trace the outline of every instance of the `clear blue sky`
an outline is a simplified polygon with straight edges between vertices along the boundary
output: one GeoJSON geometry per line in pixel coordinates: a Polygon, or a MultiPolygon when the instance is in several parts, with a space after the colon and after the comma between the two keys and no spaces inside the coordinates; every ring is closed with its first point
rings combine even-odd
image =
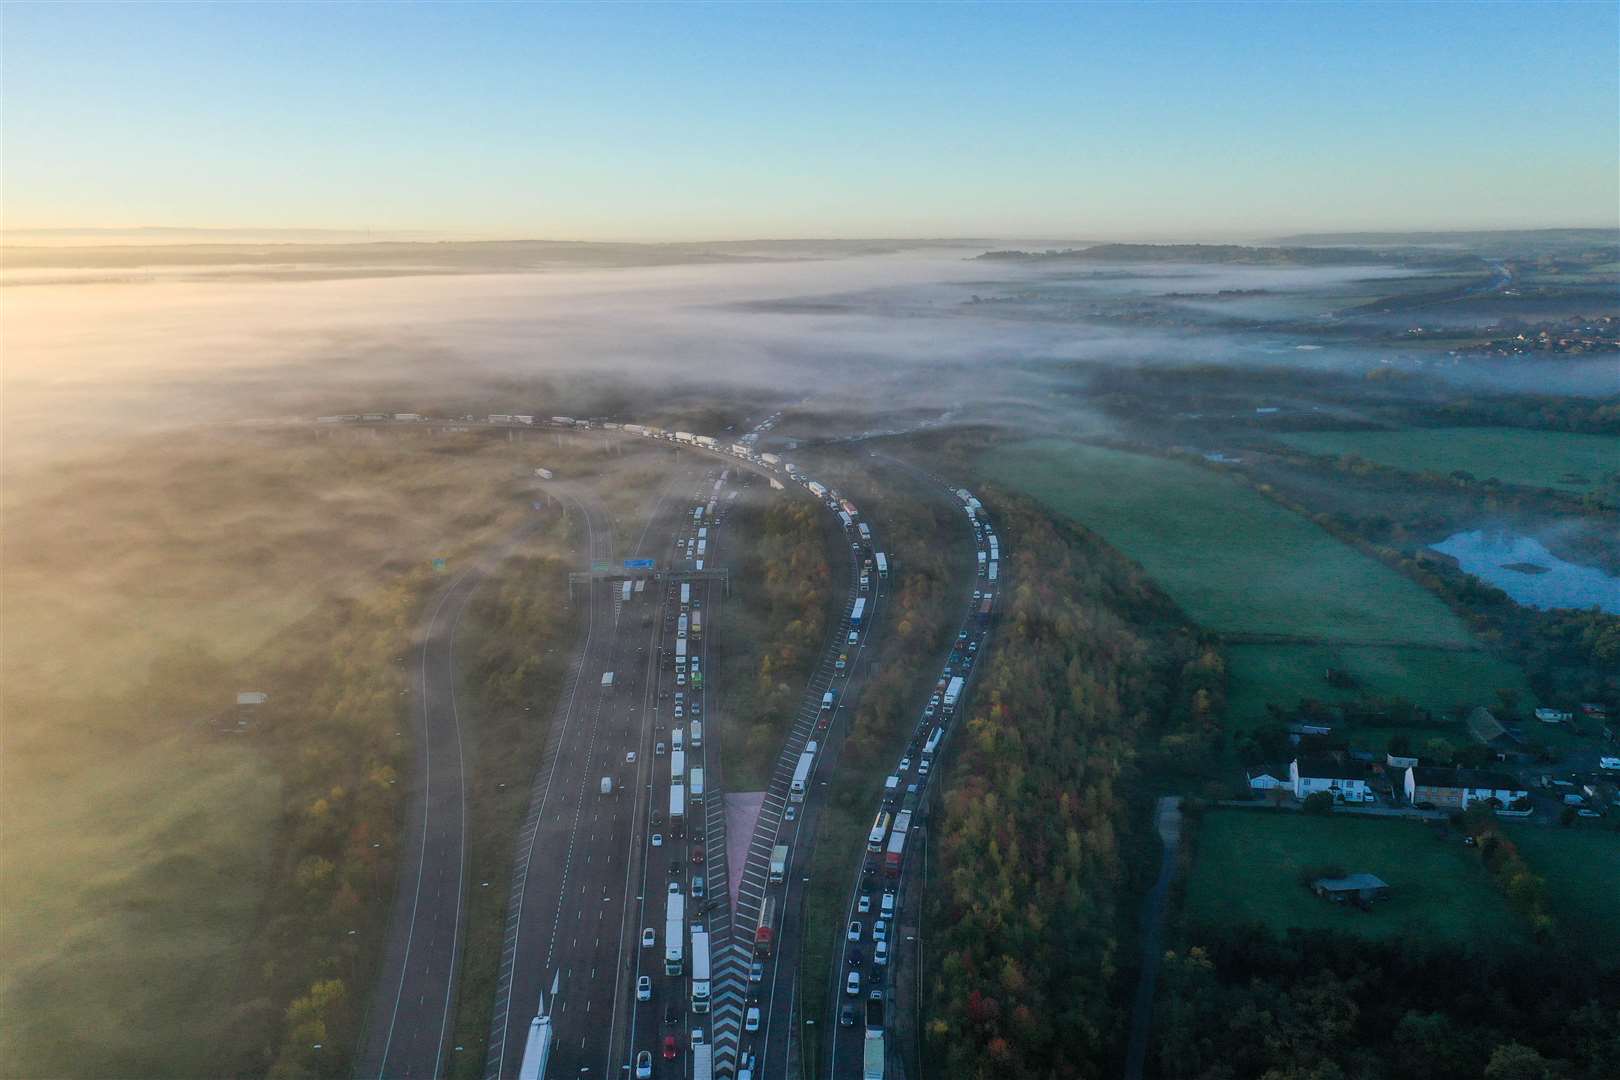
{"type": "Polygon", "coordinates": [[[7,228],[141,226],[370,228],[578,238],[912,235],[1262,235],[1303,228],[1501,227],[1614,224],[1620,211],[1620,4],[1583,4],[727,5],[5,5],[3,19],[4,207],[7,228]]]}

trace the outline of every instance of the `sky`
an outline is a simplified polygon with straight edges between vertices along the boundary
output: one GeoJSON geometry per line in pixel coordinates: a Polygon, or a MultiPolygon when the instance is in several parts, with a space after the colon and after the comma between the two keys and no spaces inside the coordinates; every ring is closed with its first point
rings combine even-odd
{"type": "Polygon", "coordinates": [[[1620,205],[1620,4],[1606,3],[895,5],[7,4],[0,10],[4,227],[9,230],[156,227],[367,230],[449,236],[645,240],[826,236],[1261,237],[1300,230],[1616,226],[1620,205]]]}

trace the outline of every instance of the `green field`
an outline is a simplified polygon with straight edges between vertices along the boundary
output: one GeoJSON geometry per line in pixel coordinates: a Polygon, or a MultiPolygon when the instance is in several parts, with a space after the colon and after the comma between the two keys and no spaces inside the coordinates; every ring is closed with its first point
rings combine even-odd
{"type": "Polygon", "coordinates": [[[1280,634],[1343,642],[1460,645],[1470,642],[1464,626],[1442,603],[1415,584],[1343,544],[1308,521],[1227,477],[1186,463],[1069,442],[1041,441],[1004,448],[989,455],[984,464],[989,478],[1024,491],[1099,534],[1138,562],[1196,622],[1218,632],[1280,634]]]}
{"type": "Polygon", "coordinates": [[[1236,644],[1228,647],[1228,720],[1231,730],[1248,730],[1265,721],[1267,701],[1290,709],[1302,697],[1332,703],[1352,701],[1362,695],[1402,698],[1438,713],[1457,705],[1495,704],[1498,687],[1518,691],[1521,710],[1533,707],[1534,699],[1521,670],[1486,653],[1323,645],[1236,644]],[[1361,687],[1348,689],[1329,686],[1323,675],[1328,666],[1348,671],[1360,679],[1361,687]]]}
{"type": "Polygon", "coordinates": [[[1352,453],[1373,462],[1413,472],[1467,472],[1480,479],[1495,479],[1504,483],[1582,493],[1593,489],[1607,473],[1620,472],[1620,439],[1606,436],[1506,428],[1446,428],[1393,431],[1332,431],[1296,433],[1279,436],[1288,445],[1312,454],[1338,456],[1352,453]]]}
{"type": "Polygon", "coordinates": [[[253,996],[242,989],[253,977],[239,963],[254,928],[270,862],[272,832],[281,808],[280,785],[254,749],[195,731],[141,749],[85,747],[87,765],[55,778],[48,798],[7,796],[5,819],[5,976],[0,981],[0,1008],[7,1018],[0,1041],[0,1071],[7,1075],[201,1076],[217,1071],[216,1053],[237,1037],[244,1018],[227,1006],[253,996]]]}
{"type": "Polygon", "coordinates": [[[1509,825],[1509,834],[1534,872],[1544,879],[1551,911],[1559,926],[1559,935],[1574,951],[1615,961],[1620,955],[1620,860],[1620,834],[1591,828],[1562,829],[1528,824],[1509,825]]]}
{"type": "Polygon", "coordinates": [[[1323,818],[1285,811],[1226,810],[1207,813],[1199,828],[1196,859],[1186,891],[1186,918],[1191,925],[1260,922],[1279,932],[1292,928],[1336,929],[1369,937],[1432,938],[1484,946],[1525,940],[1527,930],[1492,884],[1473,848],[1462,845],[1459,833],[1448,830],[1445,840],[1431,827],[1404,820],[1337,815],[1323,818]],[[1302,871],[1329,867],[1376,874],[1391,886],[1392,896],[1367,912],[1317,898],[1298,880],[1302,871]]]}

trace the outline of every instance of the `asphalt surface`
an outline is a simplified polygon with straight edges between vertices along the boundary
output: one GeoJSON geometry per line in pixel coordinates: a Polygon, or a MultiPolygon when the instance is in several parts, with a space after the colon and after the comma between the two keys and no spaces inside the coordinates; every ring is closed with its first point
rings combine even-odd
{"type": "MultiPolygon", "coordinates": [[[[898,814],[909,801],[917,805],[898,878],[884,873],[884,854],[865,851],[850,891],[838,953],[840,962],[831,973],[828,1000],[834,1003],[835,1018],[829,1018],[824,1031],[832,1080],[855,1080],[863,1076],[865,1045],[869,1036],[864,1023],[867,998],[876,990],[884,999],[885,1077],[903,1076],[897,1042],[909,1045],[916,1034],[909,1019],[897,1016],[893,978],[898,967],[916,973],[921,963],[920,897],[910,895],[918,876],[915,840],[925,827],[928,789],[944,746],[964,721],[966,707],[959,701],[955,714],[948,714],[936,695],[920,705],[912,736],[891,774],[898,777],[898,789],[872,808],[874,823],[880,813],[898,814]],[[888,956],[886,964],[876,964],[877,925],[882,920],[888,956]],[[936,728],[942,730],[941,746],[932,755],[923,753],[927,738],[936,728]],[[893,896],[897,915],[884,919],[881,910],[884,895],[893,896]],[[852,971],[861,976],[857,994],[848,993],[847,979],[852,971]],[[842,1023],[845,1007],[854,1008],[853,1024],[842,1023]]],[[[976,566],[964,578],[964,612],[948,656],[941,658],[942,682],[952,674],[964,676],[963,699],[971,691],[987,638],[990,621],[979,617],[981,593],[993,592],[999,605],[1005,577],[992,584],[976,566]]],[[[975,551],[988,554],[988,538],[995,531],[982,508],[977,515],[979,527],[964,512],[963,525],[975,532],[975,551]]],[[[894,458],[887,459],[950,491],[950,485],[894,458]]]]}
{"type": "Polygon", "coordinates": [[[454,996],[463,927],[466,854],[466,773],[462,754],[461,719],[454,687],[454,640],[462,615],[488,570],[540,523],[525,528],[499,551],[457,574],[431,604],[412,657],[414,676],[413,740],[416,750],[402,846],[400,874],[382,968],[367,1019],[355,1075],[362,1077],[433,1077],[439,1075],[453,1018],[454,996]]]}

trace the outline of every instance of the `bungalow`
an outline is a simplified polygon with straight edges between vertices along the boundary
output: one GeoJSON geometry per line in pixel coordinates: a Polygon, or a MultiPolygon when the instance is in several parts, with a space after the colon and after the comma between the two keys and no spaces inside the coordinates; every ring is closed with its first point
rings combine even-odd
{"type": "Polygon", "coordinates": [[[1528,797],[1528,790],[1514,777],[1501,773],[1464,769],[1450,769],[1415,766],[1406,770],[1404,788],[1407,799],[1412,804],[1429,803],[1437,807],[1465,809],[1473,803],[1495,801],[1499,808],[1506,808],[1528,797]]]}
{"type": "Polygon", "coordinates": [[[1319,878],[1312,882],[1311,889],[1317,896],[1330,899],[1337,903],[1354,902],[1364,904],[1373,900],[1386,899],[1390,891],[1390,885],[1371,873],[1355,873],[1335,878],[1319,878]]]}
{"type": "Polygon", "coordinates": [[[1296,758],[1290,763],[1289,774],[1290,786],[1296,798],[1302,800],[1312,794],[1325,791],[1332,794],[1335,802],[1359,803],[1376,801],[1368,786],[1370,771],[1366,765],[1358,761],[1342,761],[1332,758],[1296,758]]]}
{"type": "Polygon", "coordinates": [[[1385,758],[1386,764],[1390,769],[1403,770],[1419,764],[1419,758],[1415,756],[1399,755],[1392,753],[1387,753],[1385,758]]]}
{"type": "Polygon", "coordinates": [[[1276,766],[1261,766],[1247,769],[1248,786],[1254,791],[1270,791],[1290,788],[1289,774],[1287,769],[1276,766]]]}

